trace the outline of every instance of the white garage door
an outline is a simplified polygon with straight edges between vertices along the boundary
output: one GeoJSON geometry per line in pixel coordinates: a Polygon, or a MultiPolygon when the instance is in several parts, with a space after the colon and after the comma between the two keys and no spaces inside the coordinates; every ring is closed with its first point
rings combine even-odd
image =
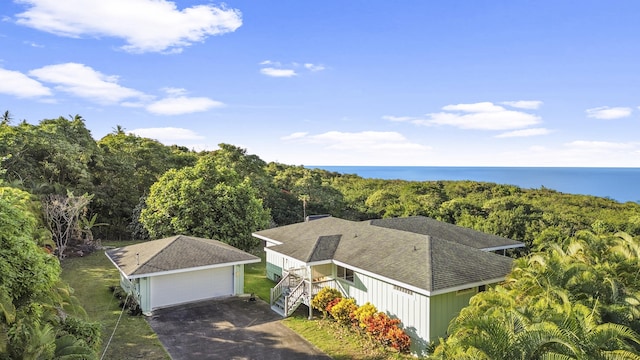
{"type": "Polygon", "coordinates": [[[233,266],[228,267],[186,272],[174,274],[151,277],[151,309],[211,298],[232,295],[233,293],[233,266]]]}

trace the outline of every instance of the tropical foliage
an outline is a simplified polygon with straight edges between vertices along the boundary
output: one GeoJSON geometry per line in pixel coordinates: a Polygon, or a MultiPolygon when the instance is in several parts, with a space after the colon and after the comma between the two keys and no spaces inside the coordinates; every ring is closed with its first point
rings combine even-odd
{"type": "Polygon", "coordinates": [[[251,180],[247,177],[243,178],[232,168],[220,166],[213,156],[202,156],[194,167],[186,167],[179,170],[172,169],[165,173],[151,188],[150,193],[146,200],[146,207],[141,211],[140,220],[152,237],[160,238],[180,234],[216,239],[245,250],[250,250],[257,246],[257,239],[251,236],[252,232],[267,227],[269,220],[269,212],[263,208],[262,202],[257,196],[257,191],[251,185],[251,180]]]}
{"type": "Polygon", "coordinates": [[[324,316],[329,313],[332,319],[341,325],[366,335],[380,345],[392,348],[402,353],[409,353],[411,345],[411,339],[401,327],[401,323],[399,319],[389,317],[386,313],[380,312],[370,303],[366,303],[362,306],[358,306],[353,298],[344,298],[338,289],[329,287],[325,287],[318,292],[312,299],[312,305],[314,308],[322,311],[324,316]]]}
{"type": "Polygon", "coordinates": [[[581,231],[574,237],[561,244],[550,244],[544,249],[517,260],[512,272],[503,284],[473,297],[470,303],[450,325],[448,338],[441,341],[434,354],[433,358],[450,359],[493,359],[498,358],[521,359],[639,359],[640,339],[638,334],[640,330],[640,283],[638,279],[640,272],[640,242],[623,232],[613,235],[597,234],[587,231],[581,231]]]}
{"type": "MultiPolygon", "coordinates": [[[[216,238],[247,250],[260,244],[250,234],[257,229],[303,221],[306,215],[328,214],[352,220],[402,216],[424,216],[525,242],[532,252],[518,260],[506,283],[476,296],[451,325],[449,337],[438,344],[435,356],[444,358],[611,359],[637,359],[640,309],[639,268],[640,204],[590,196],[566,194],[545,188],[525,189],[510,185],[468,181],[413,181],[365,179],[358,176],[277,163],[268,163],[234,145],[220,144],[217,151],[199,152],[126,133],[121,127],[95,142],[80,115],[41,120],[38,124],[16,123],[6,111],[0,122],[1,247],[0,275],[0,356],[46,357],[65,354],[79,347],[94,349],[90,326],[70,326],[62,314],[51,309],[67,309],[75,307],[71,290],[59,281],[59,261],[42,249],[57,249],[60,255],[66,248],[104,239],[155,238],[179,233],[216,238]],[[67,198],[92,200],[67,220],[62,218],[55,227],[42,208],[67,198]]],[[[360,314],[350,320],[363,330],[388,325],[384,318],[360,314]]],[[[315,307],[326,313],[341,302],[329,294],[315,307]]]]}
{"type": "Polygon", "coordinates": [[[0,187],[0,275],[0,354],[0,359],[26,359],[79,358],[88,359],[95,358],[95,353],[99,346],[98,325],[83,321],[84,310],[79,306],[70,289],[60,278],[60,266],[56,257],[48,253],[34,241],[37,224],[36,215],[30,210],[36,205],[30,194],[14,188],[0,187]]]}

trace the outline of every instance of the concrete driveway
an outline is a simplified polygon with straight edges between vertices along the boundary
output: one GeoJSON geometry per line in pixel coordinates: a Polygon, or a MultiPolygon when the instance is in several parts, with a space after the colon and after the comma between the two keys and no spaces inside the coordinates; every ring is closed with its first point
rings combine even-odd
{"type": "Polygon", "coordinates": [[[174,360],[208,359],[267,359],[272,360],[283,359],[331,359],[304,339],[281,323],[281,317],[272,311],[266,303],[260,300],[250,301],[243,297],[232,297],[206,301],[157,310],[147,320],[168,352],[174,360]]]}

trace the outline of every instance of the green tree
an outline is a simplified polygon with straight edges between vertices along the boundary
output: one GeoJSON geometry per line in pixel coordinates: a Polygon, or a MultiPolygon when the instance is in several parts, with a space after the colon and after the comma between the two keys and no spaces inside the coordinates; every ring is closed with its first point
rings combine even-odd
{"type": "Polygon", "coordinates": [[[169,170],[152,187],[146,201],[146,206],[141,213],[140,220],[153,238],[182,234],[216,239],[248,251],[258,245],[258,240],[252,237],[250,233],[267,227],[269,223],[269,211],[263,208],[262,202],[257,196],[257,190],[253,187],[249,178],[242,178],[232,169],[218,165],[214,156],[207,155],[200,158],[195,166],[169,170]]]}
{"type": "MultiPolygon", "coordinates": [[[[81,319],[84,312],[73,297],[67,285],[60,281],[60,266],[57,258],[47,253],[33,241],[39,223],[36,218],[40,215],[32,212],[33,201],[29,193],[13,188],[0,187],[0,275],[0,340],[0,359],[26,359],[53,358],[56,351],[56,338],[63,333],[63,324],[76,318],[77,322],[92,327],[99,333],[97,325],[88,323],[81,319]]],[[[86,349],[94,351],[87,344],[86,349]]],[[[76,334],[67,334],[77,338],[76,334]]]]}
{"type": "Polygon", "coordinates": [[[166,146],[155,140],[141,137],[131,134],[126,134],[122,127],[118,126],[113,133],[108,134],[99,141],[98,145],[104,154],[103,165],[95,169],[95,197],[92,207],[92,212],[99,215],[97,222],[109,224],[96,230],[96,236],[112,238],[131,238],[128,228],[136,228],[138,222],[132,216],[142,197],[148,194],[150,187],[168,170],[173,168],[177,169],[186,166],[192,166],[197,161],[197,154],[185,148],[174,146],[166,146]]]}

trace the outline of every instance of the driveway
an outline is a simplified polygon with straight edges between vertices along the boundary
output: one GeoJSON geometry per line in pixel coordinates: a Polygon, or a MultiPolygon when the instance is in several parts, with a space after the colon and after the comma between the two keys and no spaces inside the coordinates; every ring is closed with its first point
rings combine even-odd
{"type": "Polygon", "coordinates": [[[212,359],[267,359],[272,360],[283,359],[331,359],[304,339],[281,323],[282,318],[271,310],[268,304],[261,300],[253,301],[240,297],[231,297],[215,300],[211,300],[156,310],[148,321],[173,360],[212,359]]]}

